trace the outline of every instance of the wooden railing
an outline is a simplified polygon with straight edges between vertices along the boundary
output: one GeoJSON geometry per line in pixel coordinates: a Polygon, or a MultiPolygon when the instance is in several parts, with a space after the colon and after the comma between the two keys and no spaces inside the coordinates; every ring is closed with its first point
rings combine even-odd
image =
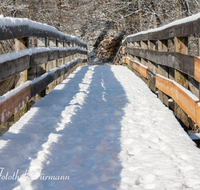
{"type": "MultiPolygon", "coordinates": [[[[162,27],[128,36],[126,38],[123,42],[114,60],[114,64],[126,65],[147,83],[150,89],[157,94],[159,99],[167,106],[174,110],[176,116],[185,126],[190,127],[195,130],[199,130],[200,124],[200,112],[199,93],[200,71],[200,58],[188,54],[188,46],[189,38],[193,37],[199,39],[200,35],[200,15],[198,14],[171,23],[162,27]]],[[[198,40],[197,48],[200,47],[200,40],[198,40]]]]}
{"type": "Polygon", "coordinates": [[[9,128],[16,121],[28,110],[31,104],[47,94],[58,84],[70,74],[77,66],[88,64],[88,59],[87,44],[76,37],[69,36],[58,31],[53,27],[25,19],[9,18],[0,18],[1,23],[0,34],[0,40],[14,39],[15,41],[14,47],[16,52],[0,55],[0,90],[2,96],[0,98],[0,135],[2,136],[9,128]],[[37,40],[37,45],[33,48],[29,48],[29,38],[33,38],[37,40]]]}

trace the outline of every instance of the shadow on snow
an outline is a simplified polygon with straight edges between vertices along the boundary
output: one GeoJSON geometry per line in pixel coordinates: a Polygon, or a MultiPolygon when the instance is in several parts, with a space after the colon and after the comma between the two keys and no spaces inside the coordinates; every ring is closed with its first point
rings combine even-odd
{"type": "MultiPolygon", "coordinates": [[[[73,78],[70,77],[60,85],[62,88],[55,89],[47,96],[36,104],[33,109],[37,110],[20,131],[19,134],[8,133],[3,139],[6,140],[11,139],[1,151],[1,155],[6,155],[10,158],[4,159],[0,158],[0,166],[7,168],[15,168],[24,171],[31,168],[34,159],[38,160],[41,164],[43,169],[39,175],[50,176],[68,176],[71,178],[67,181],[45,180],[36,179],[31,182],[31,187],[37,189],[48,189],[53,187],[55,189],[85,189],[89,190],[98,189],[116,189],[120,184],[121,179],[120,174],[122,166],[118,156],[121,150],[120,140],[121,132],[121,121],[124,114],[123,109],[128,102],[125,91],[114,75],[110,66],[99,66],[91,67],[85,66],[76,71],[73,78]],[[83,80],[86,73],[91,70],[93,72],[90,83],[86,91],[80,91],[82,85],[88,86],[83,80]],[[77,97],[78,93],[82,93],[83,97],[82,104],[72,101],[77,97]],[[49,148],[45,149],[47,140],[49,142],[52,133],[58,136],[49,144],[49,148]],[[38,151],[46,151],[43,159],[38,159],[38,151]],[[17,165],[12,166],[12,159],[17,159],[17,165]],[[71,116],[61,113],[66,109],[71,116]],[[15,146],[18,151],[18,155],[15,150],[12,152],[15,146]],[[61,127],[59,131],[55,129],[61,127]]],[[[9,187],[10,182],[6,181],[4,185],[9,187]]],[[[21,184],[17,181],[13,186],[15,187],[21,184]]]]}

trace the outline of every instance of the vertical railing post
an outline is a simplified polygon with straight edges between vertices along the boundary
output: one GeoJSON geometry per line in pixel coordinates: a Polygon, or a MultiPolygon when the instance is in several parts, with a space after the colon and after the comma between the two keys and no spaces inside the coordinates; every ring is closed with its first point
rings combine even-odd
{"type": "MultiPolygon", "coordinates": [[[[26,38],[15,39],[15,42],[14,47],[15,51],[24,50],[22,49],[27,49],[29,46],[29,39],[28,37],[24,37],[26,38]]],[[[28,79],[28,70],[26,70],[22,72],[21,73],[16,75],[15,80],[15,88],[26,82],[28,79]]],[[[24,115],[28,110],[28,103],[26,103],[24,107],[21,108],[18,112],[14,114],[14,122],[18,121],[22,115],[24,115]]]]}
{"type": "MultiPolygon", "coordinates": [[[[65,64],[70,61],[70,56],[69,56],[65,57],[64,65],[65,64]]],[[[64,47],[69,47],[70,46],[69,42],[64,42],[64,47]]]]}
{"type": "MultiPolygon", "coordinates": [[[[15,88],[19,86],[28,80],[28,72],[27,70],[22,72],[21,73],[11,77],[1,82],[0,89],[0,96],[4,94],[13,88],[15,88]]],[[[7,132],[12,125],[19,120],[19,118],[27,112],[28,108],[28,104],[25,104],[21,109],[7,120],[2,124],[0,126],[0,136],[3,136],[4,133],[7,132]]],[[[14,50],[16,51],[26,49],[29,47],[29,38],[27,37],[25,38],[15,39],[14,42],[15,42],[13,46],[14,50]]],[[[3,48],[3,52],[4,54],[6,53],[6,49],[4,49],[4,46],[0,47],[3,48]]]]}
{"type": "MultiPolygon", "coordinates": [[[[46,71],[48,71],[54,68],[55,68],[57,63],[56,62],[58,61],[54,60],[51,60],[53,61],[48,61],[46,65],[46,71]]],[[[54,81],[48,85],[46,89],[46,93],[48,93],[52,91],[56,85],[56,81],[54,81]]],[[[55,39],[48,39],[48,43],[49,47],[57,47],[57,44],[55,39]]]]}
{"type": "MultiPolygon", "coordinates": [[[[166,40],[158,40],[158,51],[163,52],[168,52],[168,41],[166,40]]],[[[167,66],[159,65],[158,66],[158,74],[159,74],[167,78],[169,78],[169,70],[167,66]]],[[[160,90],[158,88],[158,97],[165,105],[169,107],[169,101],[168,103],[169,97],[160,90]]]]}
{"type": "MultiPolygon", "coordinates": [[[[135,48],[140,49],[141,47],[141,43],[139,42],[134,42],[134,44],[135,48]]],[[[134,60],[139,61],[140,63],[141,60],[136,56],[134,56],[134,60]]]]}
{"type": "MultiPolygon", "coordinates": [[[[70,61],[74,59],[73,52],[72,54],[71,52],[70,61]]],[[[73,48],[73,42],[70,42],[70,47],[73,48]]]]}
{"type": "MultiPolygon", "coordinates": [[[[141,49],[145,50],[148,49],[148,41],[141,41],[141,49]]],[[[144,66],[148,66],[148,61],[142,58],[141,59],[141,64],[146,65],[144,66]]]]}
{"type": "MultiPolygon", "coordinates": [[[[148,60],[148,68],[152,73],[157,74],[158,72],[158,66],[157,64],[152,62],[153,61],[148,60]]],[[[148,40],[148,49],[151,50],[156,51],[156,41],[152,41],[148,40]]],[[[153,84],[152,83],[149,79],[147,83],[149,87],[153,92],[156,92],[156,86],[153,84]]]]}
{"type": "MultiPolygon", "coordinates": [[[[45,72],[46,74],[46,64],[48,63],[44,63],[44,64],[37,66],[36,69],[37,74],[35,75],[38,77],[44,74],[45,72]]],[[[37,38],[37,47],[47,47],[47,39],[45,38],[37,38]]],[[[36,102],[46,95],[46,89],[42,90],[37,96],[36,94],[36,102]]]]}
{"type": "MultiPolygon", "coordinates": [[[[60,59],[56,60],[56,67],[58,67],[64,64],[64,58],[58,58],[60,59]]],[[[64,43],[61,41],[57,41],[57,47],[63,48],[64,47],[64,43]]],[[[63,81],[63,76],[59,77],[56,81],[57,86],[59,84],[63,81]]]]}
{"type": "MultiPolygon", "coordinates": [[[[187,56],[188,52],[188,37],[174,37],[174,51],[178,53],[186,54],[187,56]]],[[[189,83],[188,84],[188,79],[187,75],[175,69],[174,72],[174,77],[175,81],[187,89],[188,89],[189,83]]],[[[188,116],[176,102],[175,104],[174,113],[176,117],[182,121],[187,127],[189,126],[188,117],[188,116]]]]}

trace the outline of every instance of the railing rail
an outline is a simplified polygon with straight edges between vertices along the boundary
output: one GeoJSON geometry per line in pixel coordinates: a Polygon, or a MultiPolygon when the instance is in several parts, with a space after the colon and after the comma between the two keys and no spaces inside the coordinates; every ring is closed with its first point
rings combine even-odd
{"type": "Polygon", "coordinates": [[[47,93],[48,93],[74,70],[78,66],[88,64],[88,57],[87,44],[76,37],[67,35],[60,32],[55,28],[48,25],[35,22],[28,19],[12,18],[7,17],[5,18],[0,18],[0,40],[4,40],[15,39],[15,52],[0,55],[0,93],[3,94],[0,98],[0,135],[3,135],[7,131],[10,126],[8,123],[12,123],[18,120],[28,109],[31,100],[37,101],[47,93]],[[37,43],[36,47],[29,48],[29,38],[32,38],[37,39],[37,43]],[[14,85],[14,89],[10,84],[12,82],[14,85]],[[11,122],[7,120],[13,118],[11,122]]]}
{"type": "Polygon", "coordinates": [[[198,14],[172,22],[168,24],[158,28],[145,31],[128,36],[123,42],[123,44],[128,42],[132,42],[152,40],[152,41],[157,40],[164,40],[176,37],[187,37],[191,35],[193,35],[199,37],[200,37],[200,13],[198,13],[198,14]]]}
{"type": "MultiPolygon", "coordinates": [[[[199,94],[200,72],[200,58],[190,55],[188,55],[189,37],[200,37],[200,13],[171,23],[159,28],[134,34],[126,37],[122,44],[121,48],[118,52],[114,60],[114,64],[126,65],[147,83],[150,89],[154,92],[158,94],[158,98],[166,105],[173,109],[176,116],[180,121],[188,127],[198,130],[200,126],[200,111],[199,94]]],[[[199,39],[197,47],[200,47],[200,41],[199,39]]]]}
{"type": "Polygon", "coordinates": [[[60,41],[66,42],[67,43],[71,43],[71,46],[74,46],[74,44],[78,44],[80,46],[84,47],[85,49],[87,48],[87,44],[78,38],[74,36],[67,35],[57,30],[55,27],[44,24],[26,19],[18,18],[2,17],[4,18],[0,18],[0,40],[5,40],[19,38],[31,37],[44,38],[54,39],[60,41]]]}

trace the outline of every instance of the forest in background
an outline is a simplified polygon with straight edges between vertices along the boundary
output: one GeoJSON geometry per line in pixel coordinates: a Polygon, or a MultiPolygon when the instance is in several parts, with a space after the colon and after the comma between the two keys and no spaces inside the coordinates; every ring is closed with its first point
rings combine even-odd
{"type": "MultiPolygon", "coordinates": [[[[155,27],[153,20],[153,14],[155,14],[157,27],[161,26],[178,19],[186,17],[199,12],[200,8],[200,2],[197,0],[1,0],[0,11],[3,16],[26,18],[39,22],[48,24],[53,26],[64,33],[76,36],[87,42],[90,54],[90,61],[93,62],[99,63],[99,60],[104,61],[112,61],[119,46],[122,40],[125,36],[155,27]]],[[[5,50],[1,54],[12,50],[12,48],[6,48],[12,45],[12,40],[8,42],[0,42],[1,48],[5,50]]]]}

